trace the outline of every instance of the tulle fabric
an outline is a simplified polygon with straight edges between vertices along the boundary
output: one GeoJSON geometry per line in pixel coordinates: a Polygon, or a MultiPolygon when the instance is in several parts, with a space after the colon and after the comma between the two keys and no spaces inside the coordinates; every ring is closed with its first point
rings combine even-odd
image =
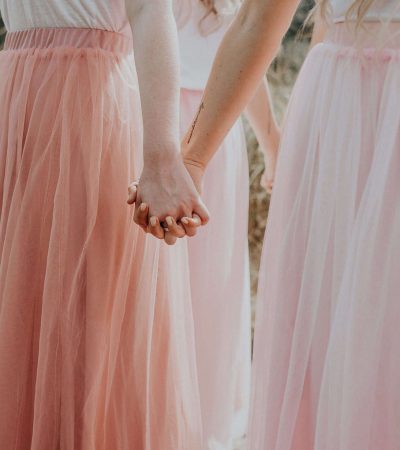
{"type": "Polygon", "coordinates": [[[372,27],[364,34],[359,34],[357,40],[346,25],[334,25],[326,42],[315,47],[307,58],[293,93],[286,119],[261,269],[256,328],[250,440],[250,450],[393,450],[398,447],[400,413],[398,388],[400,361],[393,347],[399,339],[398,324],[400,310],[398,302],[399,220],[398,201],[399,183],[400,113],[399,109],[400,61],[398,26],[372,27]],[[327,349],[332,331],[332,336],[328,358],[327,349]]]}
{"type": "Polygon", "coordinates": [[[368,65],[379,64],[379,70],[368,69],[377,76],[377,82],[370,86],[368,96],[375,109],[375,125],[371,135],[371,143],[367,148],[370,167],[351,235],[343,280],[339,294],[337,312],[334,319],[319,403],[315,446],[315,450],[396,450],[400,445],[400,355],[398,349],[400,338],[400,305],[399,301],[400,285],[400,206],[399,202],[400,184],[400,36],[392,41],[392,49],[375,54],[376,63],[368,61],[368,65]]]}
{"type": "MultiPolygon", "coordinates": [[[[210,211],[212,219],[205,229],[200,230],[196,238],[189,241],[189,256],[198,371],[199,375],[200,394],[206,450],[233,450],[235,441],[246,433],[247,429],[250,389],[251,335],[250,310],[251,306],[250,291],[248,242],[247,238],[248,222],[248,195],[249,189],[248,166],[246,142],[242,122],[238,121],[231,130],[218,152],[210,164],[205,175],[203,197],[210,211]]],[[[201,102],[203,92],[181,89],[181,125],[182,133],[186,132],[201,102]]]]}
{"type": "Polygon", "coordinates": [[[140,100],[131,39],[115,33],[91,30],[47,29],[8,34],[5,51],[0,53],[0,377],[0,439],[2,448],[21,450],[185,450],[202,448],[187,260],[184,242],[171,249],[144,235],[132,222],[132,211],[126,206],[127,184],[138,177],[142,162],[142,134],[140,100]]]}

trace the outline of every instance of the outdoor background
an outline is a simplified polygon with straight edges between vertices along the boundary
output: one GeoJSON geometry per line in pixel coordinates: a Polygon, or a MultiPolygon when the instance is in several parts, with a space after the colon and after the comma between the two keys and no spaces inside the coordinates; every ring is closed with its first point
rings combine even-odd
{"type": "MultiPolygon", "coordinates": [[[[268,74],[268,78],[271,86],[275,111],[280,123],[282,121],[288,100],[297,75],[307,52],[310,36],[310,27],[302,27],[305,20],[314,3],[314,0],[303,0],[293,23],[284,41],[279,55],[273,64],[268,74]]],[[[253,296],[255,295],[257,283],[259,263],[270,198],[260,186],[260,180],[264,167],[263,156],[258,150],[256,141],[251,131],[247,127],[247,133],[249,153],[250,179],[251,186],[250,195],[249,238],[251,257],[251,268],[253,296]]],[[[4,40],[4,28],[0,16],[0,27],[2,31],[0,38],[0,47],[4,40]]]]}

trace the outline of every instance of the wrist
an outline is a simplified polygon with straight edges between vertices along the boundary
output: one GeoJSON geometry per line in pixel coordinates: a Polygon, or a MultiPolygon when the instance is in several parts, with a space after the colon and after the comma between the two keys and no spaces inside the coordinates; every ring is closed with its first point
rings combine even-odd
{"type": "Polygon", "coordinates": [[[154,146],[144,146],[144,151],[143,153],[144,157],[143,161],[146,168],[151,168],[155,169],[160,168],[165,168],[169,167],[177,162],[180,158],[179,146],[177,143],[169,144],[154,146]]]}
{"type": "Polygon", "coordinates": [[[185,141],[182,145],[182,158],[185,164],[194,167],[203,173],[205,172],[208,162],[204,158],[204,156],[201,151],[196,150],[196,148],[192,145],[188,145],[185,141]]]}

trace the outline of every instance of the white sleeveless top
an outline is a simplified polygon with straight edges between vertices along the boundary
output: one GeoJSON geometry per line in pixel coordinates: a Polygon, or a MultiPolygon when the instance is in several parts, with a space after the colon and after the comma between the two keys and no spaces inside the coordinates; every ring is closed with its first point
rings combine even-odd
{"type": "Polygon", "coordinates": [[[8,31],[19,31],[34,28],[91,28],[111,31],[120,32],[126,27],[128,22],[125,7],[125,0],[0,0],[0,9],[6,27],[8,31]]]}
{"type": "MultiPolygon", "coordinates": [[[[384,20],[400,21],[400,0],[375,0],[371,6],[366,16],[366,21],[386,21],[384,20]]],[[[335,23],[344,21],[345,19],[346,13],[353,2],[353,0],[331,0],[331,7],[333,20],[335,23]]]]}
{"type": "Polygon", "coordinates": [[[207,11],[199,0],[175,0],[175,15],[177,20],[180,51],[181,69],[181,87],[186,89],[195,90],[204,90],[219,46],[223,37],[234,17],[235,10],[231,8],[222,11],[218,19],[211,15],[207,19],[202,21],[207,11]]]}

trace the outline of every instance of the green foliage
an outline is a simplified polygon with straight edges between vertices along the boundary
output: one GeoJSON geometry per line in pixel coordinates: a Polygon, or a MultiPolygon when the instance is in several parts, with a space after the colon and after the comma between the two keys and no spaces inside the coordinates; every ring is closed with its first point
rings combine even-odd
{"type": "Polygon", "coordinates": [[[311,11],[315,5],[315,0],[303,0],[300,5],[284,41],[296,39],[301,34],[310,35],[311,31],[311,24],[305,24],[306,20],[308,17],[311,11]]]}
{"type": "Polygon", "coordinates": [[[4,23],[0,14],[0,47],[1,49],[4,43],[5,35],[5,30],[4,23]]]}

